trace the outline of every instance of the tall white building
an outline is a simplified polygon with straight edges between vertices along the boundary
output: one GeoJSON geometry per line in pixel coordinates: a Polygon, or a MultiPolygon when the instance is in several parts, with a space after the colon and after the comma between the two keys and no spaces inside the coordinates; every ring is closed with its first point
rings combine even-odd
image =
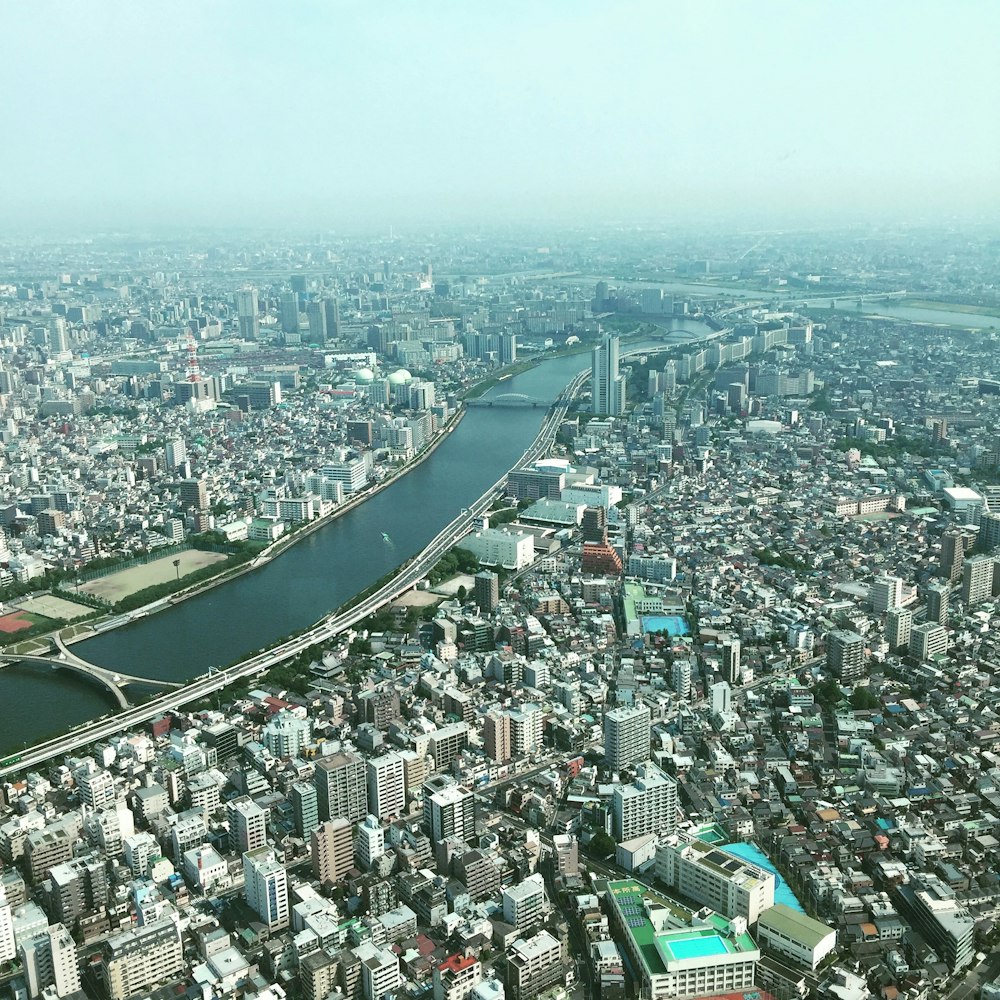
{"type": "Polygon", "coordinates": [[[447,786],[429,795],[425,794],[423,802],[424,827],[433,842],[452,836],[456,836],[463,840],[468,840],[475,835],[475,803],[473,793],[467,788],[457,784],[447,786]]]}
{"type": "Polygon", "coordinates": [[[711,698],[712,712],[721,715],[731,712],[731,698],[732,692],[729,684],[724,680],[712,685],[710,690],[711,698]]]}
{"type": "Polygon", "coordinates": [[[152,859],[160,855],[159,843],[153,835],[144,830],[123,839],[123,844],[125,861],[135,878],[147,877],[152,859]]]}
{"type": "Polygon", "coordinates": [[[631,784],[615,786],[612,795],[612,813],[613,835],[619,843],[646,834],[656,832],[670,834],[676,829],[678,797],[676,781],[651,762],[647,761],[636,768],[637,777],[631,784]]]}
{"type": "Polygon", "coordinates": [[[367,778],[368,804],[372,814],[381,819],[402,816],[405,812],[405,769],[403,760],[397,753],[388,753],[367,761],[367,778]]]}
{"type": "Polygon", "coordinates": [[[619,363],[620,341],[618,336],[605,334],[601,343],[592,350],[592,413],[615,416],[624,413],[625,407],[626,383],[625,376],[619,373],[619,363]]]}
{"type": "Polygon", "coordinates": [[[897,577],[885,575],[876,578],[870,586],[869,597],[874,613],[880,614],[901,606],[903,581],[897,577]]]}
{"type": "Polygon", "coordinates": [[[268,813],[248,797],[243,797],[234,800],[228,804],[227,809],[229,824],[229,835],[230,849],[235,853],[245,854],[263,847],[266,843],[268,813]]]}
{"type": "Polygon", "coordinates": [[[7,901],[4,887],[0,883],[0,962],[5,962],[15,957],[16,953],[16,947],[13,924],[12,911],[7,901]]]}
{"type": "Polygon", "coordinates": [[[353,949],[360,961],[361,971],[361,980],[364,1000],[381,1000],[398,990],[400,983],[399,959],[393,952],[376,946],[368,942],[364,942],[353,949]]]}
{"type": "MultiPolygon", "coordinates": [[[[651,711],[644,703],[633,706],[616,708],[606,713],[604,721],[604,741],[605,757],[611,770],[619,771],[633,764],[642,763],[650,758],[651,732],[651,711]]],[[[688,677],[688,690],[690,687],[690,667],[688,677]]]]}
{"type": "Polygon", "coordinates": [[[544,712],[538,704],[530,703],[510,711],[511,750],[514,757],[530,755],[540,749],[542,744],[544,717],[544,712]]]}
{"type": "Polygon", "coordinates": [[[237,292],[237,314],[240,339],[251,341],[259,339],[260,326],[257,288],[246,288],[237,292]]]}
{"type": "Polygon", "coordinates": [[[540,873],[535,873],[517,884],[504,889],[502,894],[503,916],[504,922],[510,924],[522,933],[543,920],[546,910],[546,897],[544,881],[540,873]]]}
{"type": "Polygon", "coordinates": [[[81,978],[76,944],[68,930],[62,923],[56,923],[40,933],[23,942],[19,950],[25,979],[29,994],[33,998],[39,997],[46,988],[54,987],[57,997],[65,997],[81,989],[81,978]]]}
{"type": "Polygon", "coordinates": [[[267,847],[244,853],[245,900],[271,931],[288,926],[289,908],[287,874],[284,865],[278,862],[274,850],[267,847]]]}
{"type": "Polygon", "coordinates": [[[309,742],[311,735],[311,724],[308,718],[301,718],[287,711],[281,711],[274,716],[263,729],[262,738],[263,743],[276,758],[289,758],[299,756],[309,742]]]}
{"type": "Polygon", "coordinates": [[[360,867],[364,870],[369,870],[376,859],[385,854],[385,837],[384,830],[378,818],[373,815],[369,815],[358,825],[355,836],[355,857],[360,867]]]}
{"type": "Polygon", "coordinates": [[[103,943],[98,971],[105,993],[113,1000],[124,1000],[137,994],[150,992],[152,987],[172,980],[186,968],[181,934],[177,914],[173,913],[151,923],[145,924],[107,939],[103,943]]]}

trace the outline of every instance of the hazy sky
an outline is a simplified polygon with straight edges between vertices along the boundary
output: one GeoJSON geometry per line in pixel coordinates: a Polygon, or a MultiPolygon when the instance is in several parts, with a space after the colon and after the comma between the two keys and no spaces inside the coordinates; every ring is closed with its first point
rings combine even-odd
{"type": "Polygon", "coordinates": [[[125,226],[157,223],[338,226],[464,221],[706,219],[808,225],[835,220],[997,216],[1000,205],[1000,2],[920,2],[909,0],[690,3],[565,0],[433,0],[352,2],[279,0],[34,1],[3,5],[0,226],[125,226]]]}

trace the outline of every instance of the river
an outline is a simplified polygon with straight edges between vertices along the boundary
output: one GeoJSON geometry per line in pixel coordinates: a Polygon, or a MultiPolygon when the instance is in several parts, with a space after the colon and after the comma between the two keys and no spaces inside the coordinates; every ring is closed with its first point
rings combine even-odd
{"type": "MultiPolygon", "coordinates": [[[[416,553],[459,512],[517,462],[537,433],[546,411],[542,408],[471,408],[458,426],[426,461],[365,503],[319,529],[262,568],[136,622],[74,645],[74,652],[92,662],[136,676],[184,681],[217,666],[230,664],[318,621],[416,553]]],[[[0,751],[18,749],[110,711],[114,701],[84,679],[21,664],[0,671],[0,751]]],[[[590,362],[586,354],[550,359],[495,386],[486,396],[515,392],[546,400],[556,398],[564,386],[590,362]]],[[[698,339],[712,332],[697,321],[676,319],[669,328],[698,339]]],[[[660,341],[623,345],[625,349],[666,346],[660,341]]]]}

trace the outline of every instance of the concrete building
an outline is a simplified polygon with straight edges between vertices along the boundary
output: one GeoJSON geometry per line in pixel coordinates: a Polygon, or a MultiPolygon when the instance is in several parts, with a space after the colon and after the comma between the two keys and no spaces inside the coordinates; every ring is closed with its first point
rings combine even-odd
{"type": "Polygon", "coordinates": [[[540,705],[532,703],[528,703],[517,709],[513,709],[509,712],[511,732],[511,749],[513,757],[529,756],[542,748],[542,744],[544,721],[544,713],[540,705]]]}
{"type": "Polygon", "coordinates": [[[612,794],[612,834],[618,842],[626,841],[652,832],[670,834],[676,828],[678,798],[676,781],[651,762],[647,761],[636,768],[636,779],[628,785],[615,785],[612,794]]]}
{"type": "Polygon", "coordinates": [[[351,822],[359,822],[368,812],[368,798],[365,760],[358,755],[348,752],[341,752],[316,760],[314,782],[316,788],[319,817],[321,821],[343,817],[351,822]]]}
{"type": "Polygon", "coordinates": [[[290,787],[288,797],[293,809],[296,834],[306,840],[319,824],[318,796],[315,785],[307,782],[296,782],[290,787]]]}
{"type": "Polygon", "coordinates": [[[364,1000],[381,1000],[397,991],[401,983],[399,959],[393,952],[375,946],[367,941],[355,947],[354,951],[360,961],[361,971],[361,981],[364,1000]]]}
{"type": "Polygon", "coordinates": [[[353,836],[352,824],[347,819],[338,818],[321,824],[310,833],[310,851],[313,876],[324,886],[337,884],[354,865],[353,836]]]}
{"type": "Polygon", "coordinates": [[[434,842],[453,836],[468,842],[475,834],[475,801],[473,793],[462,785],[452,784],[430,794],[425,793],[423,801],[423,818],[424,828],[434,842]]]}
{"type": "Polygon", "coordinates": [[[683,833],[676,833],[656,846],[655,876],[666,885],[679,891],[682,896],[712,909],[728,918],[743,917],[750,926],[756,924],[761,914],[774,904],[775,878],[773,874],[703,841],[683,833]]]}
{"type": "Polygon", "coordinates": [[[81,990],[81,978],[77,946],[68,929],[62,923],[56,923],[23,942],[18,950],[29,997],[38,998],[45,990],[53,988],[57,997],[62,998],[81,990]]]}
{"type": "Polygon", "coordinates": [[[279,862],[273,849],[266,847],[243,854],[245,884],[244,897],[249,907],[257,913],[261,921],[272,932],[288,926],[289,918],[289,907],[287,873],[284,865],[279,862]]]}
{"type": "Polygon", "coordinates": [[[779,903],[762,913],[757,926],[757,936],[764,949],[814,972],[818,966],[836,947],[836,930],[799,912],[784,904],[779,903]]]}
{"type": "Polygon", "coordinates": [[[975,555],[965,560],[963,564],[962,583],[962,600],[966,608],[988,599],[993,596],[994,566],[995,559],[990,555],[975,555]]]}
{"type": "Polygon", "coordinates": [[[604,743],[605,759],[610,769],[616,772],[632,765],[648,760],[650,756],[651,736],[651,711],[645,704],[638,704],[632,707],[623,707],[614,709],[606,713],[604,720],[604,743]]]}
{"type": "Polygon", "coordinates": [[[886,640],[890,648],[894,650],[908,645],[913,622],[913,612],[908,609],[895,608],[888,611],[886,617],[886,640]]]}
{"type": "Polygon", "coordinates": [[[504,889],[502,896],[503,919],[507,923],[515,927],[519,933],[523,933],[542,921],[547,909],[544,880],[540,874],[535,873],[517,884],[504,889]]]}
{"type": "Polygon", "coordinates": [[[484,528],[473,532],[461,542],[462,547],[472,552],[483,566],[493,567],[497,566],[513,571],[524,569],[534,561],[534,537],[531,533],[511,530],[506,528],[484,528]]]}
{"type": "Polygon", "coordinates": [[[625,410],[626,392],[626,377],[619,372],[620,339],[615,335],[605,335],[600,344],[593,349],[592,354],[591,385],[592,397],[591,411],[595,414],[614,416],[623,414],[625,410]]]}
{"type": "Polygon", "coordinates": [[[882,614],[891,609],[900,607],[902,602],[902,596],[903,580],[897,577],[885,575],[876,578],[870,586],[869,597],[873,611],[877,614],[882,614]]]}
{"type": "Polygon", "coordinates": [[[154,987],[167,983],[184,974],[187,968],[180,929],[175,913],[155,921],[111,937],[103,943],[97,968],[97,974],[106,994],[113,1000],[125,1000],[138,994],[152,992],[154,987]]]}
{"type": "Polygon", "coordinates": [[[267,821],[268,813],[247,796],[232,800],[227,806],[227,812],[229,823],[229,843],[231,852],[242,854],[262,848],[266,844],[267,834],[267,821]]]}
{"type": "Polygon", "coordinates": [[[404,763],[397,753],[388,753],[367,761],[367,795],[370,812],[380,819],[394,818],[404,815],[406,808],[404,770],[404,763]]]}
{"type": "Polygon", "coordinates": [[[378,818],[373,815],[369,815],[358,825],[355,836],[355,844],[354,853],[359,867],[365,871],[370,870],[374,862],[385,853],[385,832],[378,818]]]}
{"type": "Polygon", "coordinates": [[[946,627],[932,622],[927,622],[912,626],[908,643],[908,651],[910,655],[920,660],[926,660],[947,653],[948,647],[948,631],[946,627]]]}
{"type": "Polygon", "coordinates": [[[453,954],[435,967],[433,977],[433,1000],[463,1000],[471,994],[482,979],[482,965],[474,955],[453,954]]]}
{"type": "Polygon", "coordinates": [[[827,633],[826,639],[828,668],[833,675],[845,683],[851,683],[858,680],[863,676],[865,664],[864,651],[864,638],[857,633],[849,630],[838,629],[827,633]]]}
{"type": "Polygon", "coordinates": [[[512,759],[511,727],[509,714],[505,712],[490,712],[484,717],[483,728],[484,749],[487,756],[492,760],[499,763],[503,763],[512,759]]]}
{"type": "Polygon", "coordinates": [[[910,882],[897,888],[904,914],[909,917],[916,929],[953,972],[969,964],[973,958],[975,920],[967,908],[959,902],[952,888],[932,874],[911,874],[910,882]]]}
{"type": "Polygon", "coordinates": [[[546,930],[541,930],[528,940],[520,938],[515,941],[506,954],[507,984],[512,1000],[529,1000],[554,985],[564,981],[565,975],[561,943],[546,930]]]}

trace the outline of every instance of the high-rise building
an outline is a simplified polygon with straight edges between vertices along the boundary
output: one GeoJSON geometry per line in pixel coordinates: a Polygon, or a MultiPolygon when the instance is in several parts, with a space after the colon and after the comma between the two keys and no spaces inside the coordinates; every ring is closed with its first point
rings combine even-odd
{"type": "Polygon", "coordinates": [[[313,876],[324,886],[337,884],[354,865],[353,830],[351,822],[344,818],[336,818],[323,823],[313,830],[310,836],[310,847],[313,876]]]}
{"type": "Polygon", "coordinates": [[[679,659],[674,661],[671,667],[671,685],[674,692],[682,699],[690,698],[692,683],[692,668],[691,661],[686,659],[679,659]]]}
{"type": "Polygon", "coordinates": [[[255,288],[247,288],[237,292],[237,310],[239,333],[240,339],[250,341],[259,340],[260,328],[258,294],[255,288]]]}
{"type": "Polygon", "coordinates": [[[0,883],[0,963],[6,962],[15,957],[16,953],[16,946],[13,925],[12,910],[7,900],[5,887],[0,883]]]}
{"type": "Polygon", "coordinates": [[[297,334],[299,330],[299,308],[298,295],[293,291],[280,293],[280,318],[282,331],[286,334],[297,334]]]}
{"type": "Polygon", "coordinates": [[[898,888],[904,914],[911,920],[914,929],[954,972],[972,962],[974,951],[975,919],[967,908],[957,897],[954,889],[935,875],[923,873],[911,873],[908,883],[898,888]]]}
{"type": "Polygon", "coordinates": [[[544,712],[539,704],[529,703],[510,711],[511,743],[512,756],[517,757],[530,755],[541,749],[544,723],[544,712]]]}
{"type": "Polygon", "coordinates": [[[315,785],[305,782],[296,782],[290,787],[288,798],[292,805],[296,832],[300,838],[306,839],[319,824],[318,799],[315,785]]]}
{"type": "Polygon", "coordinates": [[[592,350],[592,413],[615,416],[623,414],[625,409],[626,383],[625,376],[619,373],[619,358],[620,344],[619,337],[614,335],[605,335],[601,343],[592,350]]]}
{"type": "Polygon", "coordinates": [[[723,641],[720,648],[722,655],[722,675],[724,680],[731,685],[739,684],[741,675],[741,644],[738,638],[732,637],[723,641]]]}
{"type": "Polygon", "coordinates": [[[325,346],[328,336],[325,304],[322,301],[314,300],[307,306],[307,312],[310,342],[325,346]]]}
{"type": "Polygon", "coordinates": [[[712,685],[710,690],[712,713],[718,715],[725,715],[731,711],[732,703],[732,691],[728,682],[724,680],[712,685]]]}
{"type": "Polygon", "coordinates": [[[340,315],[339,302],[336,298],[330,297],[323,300],[324,304],[325,313],[326,335],[328,340],[336,340],[340,335],[340,315]]]}
{"type": "Polygon", "coordinates": [[[354,948],[354,952],[360,961],[362,992],[364,1000],[384,1000],[388,996],[397,992],[400,985],[400,977],[399,958],[391,951],[378,947],[366,941],[354,948]]]}
{"type": "Polygon", "coordinates": [[[174,470],[181,466],[187,459],[187,454],[185,441],[181,437],[167,442],[165,449],[166,466],[168,470],[174,470]]]}
{"type": "Polygon", "coordinates": [[[208,493],[205,481],[200,478],[189,478],[181,481],[179,491],[179,502],[181,507],[187,510],[202,511],[208,507],[208,493]]]}
{"type": "Polygon", "coordinates": [[[648,833],[672,833],[676,827],[678,797],[676,781],[649,760],[636,767],[637,778],[628,785],[618,784],[614,786],[612,796],[612,832],[616,840],[620,843],[648,833]]]}
{"type": "Polygon", "coordinates": [[[317,760],[314,775],[320,821],[342,817],[353,823],[361,821],[368,812],[368,801],[365,760],[356,753],[340,752],[317,760]]]}
{"type": "Polygon", "coordinates": [[[536,873],[515,884],[504,889],[502,895],[503,918],[505,922],[513,926],[522,934],[543,920],[547,907],[544,881],[541,874],[536,873]]]}
{"type": "Polygon", "coordinates": [[[243,854],[255,851],[265,846],[267,837],[267,823],[268,813],[247,796],[231,800],[227,805],[227,816],[229,823],[229,843],[231,852],[243,854]]]}
{"type": "Polygon", "coordinates": [[[950,600],[951,588],[949,584],[941,582],[928,584],[926,588],[927,611],[926,620],[937,624],[947,625],[949,620],[950,600]]]}
{"type": "Polygon", "coordinates": [[[946,653],[948,648],[948,631],[946,627],[930,622],[925,622],[911,627],[908,643],[909,654],[919,660],[927,660],[946,653]]]}
{"type": "Polygon", "coordinates": [[[985,552],[1000,547],[1000,512],[985,511],[981,514],[977,542],[978,547],[985,552]]]}
{"type": "Polygon", "coordinates": [[[385,832],[377,816],[369,815],[357,827],[354,843],[354,854],[359,866],[364,870],[369,870],[375,861],[385,853],[385,832]]]}
{"type": "Polygon", "coordinates": [[[299,756],[311,738],[311,721],[307,718],[302,718],[288,711],[279,711],[264,727],[261,734],[261,740],[275,758],[290,758],[299,756]]]}
{"type": "Polygon", "coordinates": [[[512,1000],[527,1000],[537,996],[553,985],[565,981],[565,972],[562,957],[562,947],[560,941],[546,930],[541,930],[528,939],[517,938],[506,954],[507,974],[507,983],[512,1000]]]}
{"type": "Polygon", "coordinates": [[[967,608],[993,596],[994,556],[984,554],[972,556],[964,561],[962,579],[962,600],[967,608]]]}
{"type": "Polygon", "coordinates": [[[861,678],[864,671],[864,638],[857,633],[849,630],[838,629],[828,633],[826,638],[827,656],[827,666],[834,676],[845,682],[852,682],[861,678]]]}
{"type": "Polygon", "coordinates": [[[897,577],[886,575],[875,578],[871,585],[869,595],[873,611],[877,614],[884,613],[889,610],[901,606],[903,580],[897,577]]]}
{"type": "Polygon", "coordinates": [[[577,875],[579,871],[579,845],[576,836],[572,834],[555,834],[552,839],[553,843],[553,850],[557,869],[560,875],[566,876],[577,875]]]}
{"type": "Polygon", "coordinates": [[[476,574],[474,580],[474,597],[477,605],[482,612],[489,613],[493,611],[499,602],[499,578],[497,574],[489,571],[483,571],[476,574]]]}
{"type": "Polygon", "coordinates": [[[907,609],[895,608],[888,611],[886,617],[886,640],[892,650],[908,645],[911,630],[913,623],[913,612],[907,609]]]}
{"type": "Polygon", "coordinates": [[[484,750],[490,759],[499,763],[503,763],[512,759],[511,729],[509,713],[503,712],[490,712],[484,718],[484,750]]]}
{"type": "Polygon", "coordinates": [[[584,509],[580,525],[581,535],[584,542],[607,543],[607,509],[600,506],[589,506],[584,509]]]}
{"type": "Polygon", "coordinates": [[[940,575],[944,580],[953,584],[957,583],[962,579],[963,561],[966,553],[965,536],[961,531],[949,530],[942,537],[941,544],[940,575]]]}
{"type": "Polygon", "coordinates": [[[286,868],[278,861],[274,850],[267,847],[243,853],[245,885],[244,895],[248,906],[256,912],[263,923],[272,931],[289,926],[289,903],[286,868]]]}
{"type": "Polygon", "coordinates": [[[49,988],[54,988],[56,997],[66,997],[81,990],[81,977],[76,943],[69,931],[62,923],[55,923],[44,931],[30,937],[21,943],[19,950],[24,976],[30,998],[36,998],[49,988]]]}
{"type": "Polygon", "coordinates": [[[183,951],[183,944],[177,914],[172,915],[141,925],[104,941],[97,969],[105,994],[113,1000],[121,1000],[151,991],[152,987],[172,981],[183,973],[187,967],[183,951]]]}
{"type": "Polygon", "coordinates": [[[367,778],[368,802],[370,811],[380,819],[400,817],[405,813],[405,794],[404,763],[397,753],[387,753],[379,757],[367,760],[367,778]]]}
{"type": "Polygon", "coordinates": [[[466,841],[475,836],[475,801],[473,793],[462,785],[449,784],[428,795],[426,788],[423,803],[423,822],[424,828],[434,842],[453,836],[466,841]]]}
{"type": "Polygon", "coordinates": [[[639,704],[632,707],[623,707],[614,709],[606,713],[604,721],[604,742],[605,758],[611,771],[619,771],[631,765],[641,763],[650,758],[651,732],[651,713],[649,707],[643,704],[639,704]]]}

